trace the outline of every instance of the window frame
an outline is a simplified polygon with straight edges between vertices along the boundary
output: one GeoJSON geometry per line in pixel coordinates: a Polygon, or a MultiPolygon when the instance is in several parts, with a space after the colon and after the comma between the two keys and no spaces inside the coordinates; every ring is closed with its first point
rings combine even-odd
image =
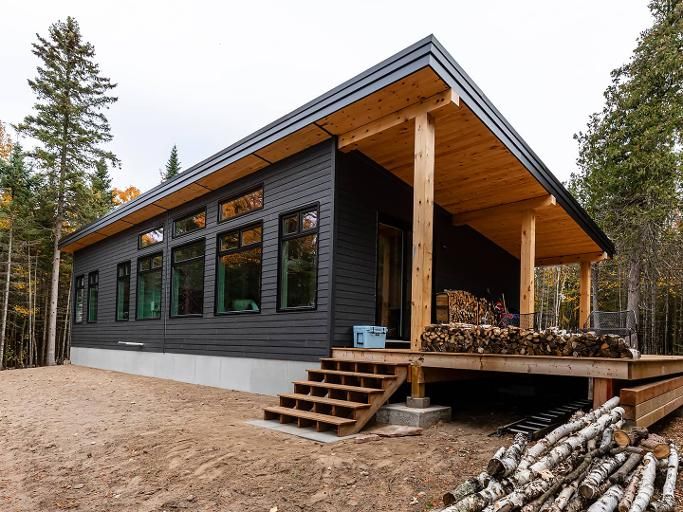
{"type": "MultiPolygon", "coordinates": [[[[74,324],[79,324],[79,325],[84,323],[85,315],[83,315],[83,308],[87,301],[88,300],[84,300],[81,306],[81,311],[82,315],[81,320],[78,320],[76,314],[78,310],[78,293],[79,289],[84,291],[84,294],[86,289],[85,284],[85,274],[80,274],[74,278],[74,293],[73,316],[73,320],[74,324]],[[79,287],[79,279],[81,284],[79,287]]],[[[85,295],[84,299],[86,299],[85,295]]]]}
{"type": "Polygon", "coordinates": [[[137,246],[138,250],[145,250],[163,244],[165,239],[164,226],[162,223],[161,225],[138,232],[137,237],[137,246]],[[141,244],[142,239],[142,235],[146,234],[153,231],[158,231],[156,230],[161,230],[162,234],[162,240],[158,241],[143,247],[141,244]]]}
{"type": "MultiPolygon", "coordinates": [[[[171,247],[169,280],[168,291],[169,295],[168,304],[168,314],[170,319],[187,318],[202,318],[204,315],[204,298],[206,289],[205,285],[206,271],[206,237],[200,237],[184,243],[171,247]],[[182,314],[173,314],[173,276],[176,264],[174,261],[174,254],[176,250],[198,243],[199,242],[204,242],[203,252],[201,259],[203,263],[202,276],[202,313],[182,314]]],[[[200,259],[200,257],[195,257],[184,261],[178,264],[183,265],[200,259]]]]}
{"type": "Polygon", "coordinates": [[[181,238],[192,234],[207,228],[208,214],[206,206],[204,206],[188,213],[177,216],[171,220],[171,239],[173,240],[181,238]],[[183,220],[195,216],[202,213],[204,213],[205,223],[204,227],[194,229],[181,234],[176,234],[176,221],[183,220]]]}
{"type": "Polygon", "coordinates": [[[136,284],[135,293],[136,297],[135,304],[135,321],[157,321],[162,319],[163,302],[164,274],[164,264],[165,260],[164,255],[164,251],[156,251],[158,252],[149,253],[138,257],[136,263],[136,284]],[[140,274],[145,273],[150,273],[158,270],[161,270],[161,275],[160,284],[161,288],[160,293],[160,312],[158,317],[148,318],[139,318],[138,313],[138,302],[140,297],[139,293],[139,282],[140,274]],[[160,268],[141,271],[140,261],[147,258],[151,260],[157,256],[161,256],[162,260],[160,268]]]}
{"type": "MultiPolygon", "coordinates": [[[[128,261],[119,262],[116,267],[115,284],[115,313],[114,320],[118,322],[126,322],[130,321],[130,302],[131,288],[132,266],[131,260],[126,260],[128,261]],[[124,319],[118,319],[118,291],[120,282],[123,278],[119,276],[119,268],[124,265],[128,265],[128,273],[127,277],[128,281],[128,318],[124,319]]],[[[163,266],[163,259],[162,264],[163,266]]]]}
{"type": "Polygon", "coordinates": [[[265,187],[263,182],[252,187],[245,189],[241,192],[232,194],[222,198],[217,201],[217,224],[221,224],[233,221],[249,214],[263,210],[265,206],[265,187]],[[262,203],[260,207],[239,214],[233,217],[226,219],[221,218],[222,205],[227,202],[235,200],[258,190],[261,190],[262,194],[262,203]]]}
{"type": "Polygon", "coordinates": [[[277,281],[276,304],[276,312],[281,313],[304,311],[314,311],[318,309],[319,289],[319,277],[320,217],[320,202],[315,202],[281,213],[278,217],[278,240],[277,281]],[[312,234],[316,234],[315,288],[314,302],[314,306],[305,306],[281,307],[282,260],[282,247],[284,241],[300,238],[312,234]],[[316,228],[303,231],[301,229],[302,223],[301,214],[313,210],[315,210],[317,214],[316,228]],[[296,234],[283,234],[283,219],[296,213],[298,217],[298,226],[296,234]]]}
{"type": "Polygon", "coordinates": [[[86,298],[86,323],[91,324],[97,323],[99,304],[99,270],[95,270],[88,273],[88,278],[86,298]],[[91,288],[95,290],[96,294],[95,305],[96,307],[95,312],[95,316],[94,320],[90,320],[90,305],[91,299],[90,295],[91,291],[91,288]],[[91,281],[91,276],[94,276],[94,285],[91,281]]]}
{"type": "Polygon", "coordinates": [[[253,222],[221,232],[216,235],[216,262],[214,284],[214,316],[221,316],[238,315],[249,314],[261,314],[263,307],[262,301],[263,279],[263,255],[264,223],[262,219],[258,221],[253,222]],[[259,293],[259,309],[255,311],[253,310],[232,311],[218,312],[218,267],[221,256],[227,254],[234,254],[255,248],[256,246],[261,248],[259,284],[258,295],[259,293]],[[255,227],[261,227],[261,242],[252,244],[243,249],[241,241],[242,241],[241,232],[255,227]],[[220,240],[223,235],[238,232],[238,239],[239,247],[235,249],[220,251],[220,240]]]}

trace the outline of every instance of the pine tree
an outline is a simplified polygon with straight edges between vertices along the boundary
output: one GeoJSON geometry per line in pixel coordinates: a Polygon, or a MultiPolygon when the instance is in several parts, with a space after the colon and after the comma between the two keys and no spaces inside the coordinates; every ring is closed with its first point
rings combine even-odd
{"type": "Polygon", "coordinates": [[[94,60],[95,54],[94,47],[82,38],[77,20],[68,16],[65,22],[59,21],[49,27],[49,38],[37,36],[38,40],[33,46],[33,52],[40,60],[36,79],[27,81],[36,96],[35,114],[26,117],[20,127],[24,132],[38,140],[40,144],[33,154],[41,169],[46,173],[49,198],[53,209],[53,254],[47,329],[47,365],[55,364],[55,347],[60,265],[61,258],[58,246],[64,227],[79,219],[78,210],[84,203],[79,196],[85,189],[85,175],[103,158],[115,165],[119,162],[113,154],[101,148],[101,144],[111,141],[110,127],[103,111],[117,99],[107,94],[116,86],[109,79],[100,75],[99,66],[94,60]]]}
{"type": "Polygon", "coordinates": [[[111,186],[111,179],[105,159],[100,159],[95,166],[95,171],[89,176],[90,188],[88,195],[90,201],[90,205],[84,219],[86,222],[94,220],[106,214],[115,206],[114,201],[114,192],[111,186]]]}
{"type": "Polygon", "coordinates": [[[681,152],[683,134],[683,0],[652,0],[649,5],[655,21],[652,27],[642,33],[631,60],[625,65],[612,72],[612,83],[605,92],[606,104],[602,111],[591,116],[586,132],[576,136],[580,146],[579,165],[582,173],[572,178],[572,187],[589,211],[615,240],[628,268],[627,288],[628,292],[627,308],[638,313],[640,309],[641,274],[647,264],[651,279],[656,280],[655,256],[663,233],[672,223],[674,214],[681,205],[681,187],[683,183],[683,163],[681,152]]]}
{"type": "Polygon", "coordinates": [[[176,176],[180,173],[181,169],[181,164],[178,157],[178,153],[176,145],[174,145],[171,150],[169,158],[165,165],[165,169],[162,173],[162,182],[168,181],[176,176]]]}

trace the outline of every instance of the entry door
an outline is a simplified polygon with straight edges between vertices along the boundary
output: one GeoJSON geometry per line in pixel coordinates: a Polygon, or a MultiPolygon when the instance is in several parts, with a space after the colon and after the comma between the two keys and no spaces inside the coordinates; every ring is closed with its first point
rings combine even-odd
{"type": "Polygon", "coordinates": [[[404,293],[404,252],[405,234],[404,230],[385,223],[378,223],[377,264],[376,320],[377,324],[388,328],[387,339],[403,339],[404,293]]]}

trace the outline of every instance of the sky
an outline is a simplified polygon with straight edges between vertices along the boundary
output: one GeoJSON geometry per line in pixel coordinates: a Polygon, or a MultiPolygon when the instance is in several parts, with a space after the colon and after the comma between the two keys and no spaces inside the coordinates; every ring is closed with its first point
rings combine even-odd
{"type": "Polygon", "coordinates": [[[640,32],[651,24],[646,0],[502,1],[355,1],[335,2],[309,1],[132,1],[3,0],[0,21],[0,121],[16,124],[31,111],[34,99],[26,79],[34,77],[38,59],[30,53],[36,32],[46,36],[50,24],[69,15],[78,19],[83,36],[94,45],[102,73],[118,85],[114,92],[118,100],[107,113],[114,138],[110,147],[122,161],[121,169],[112,169],[113,184],[118,187],[136,186],[144,191],[157,184],[172,146],[177,144],[183,170],[426,36],[434,34],[546,164],[564,182],[576,168],[577,146],[572,135],[585,127],[590,114],[603,108],[603,92],[610,82],[610,71],[628,61],[640,32]]]}

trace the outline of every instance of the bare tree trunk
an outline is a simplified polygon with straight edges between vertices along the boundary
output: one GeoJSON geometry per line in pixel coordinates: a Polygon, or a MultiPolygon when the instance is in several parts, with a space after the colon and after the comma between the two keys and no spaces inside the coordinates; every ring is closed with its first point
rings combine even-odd
{"type": "Polygon", "coordinates": [[[73,282],[72,284],[73,275],[69,281],[69,289],[67,294],[66,311],[64,317],[64,323],[62,335],[62,339],[60,344],[60,348],[58,356],[60,362],[64,361],[66,354],[66,348],[70,326],[71,294],[72,296],[73,282]]]}
{"type": "Polygon", "coordinates": [[[30,244],[27,242],[27,266],[28,270],[27,275],[28,307],[28,317],[29,323],[28,330],[28,366],[33,367],[33,326],[34,322],[32,296],[32,281],[31,258],[30,244]]]}
{"type": "Polygon", "coordinates": [[[59,247],[59,243],[62,231],[62,220],[60,215],[58,214],[55,225],[52,266],[49,306],[48,314],[46,358],[45,364],[50,366],[55,364],[55,351],[57,320],[57,312],[59,288],[59,281],[61,254],[59,247]]]}
{"type": "Polygon", "coordinates": [[[43,329],[41,353],[41,364],[45,364],[46,359],[47,355],[47,334],[48,316],[49,294],[46,293],[44,296],[43,321],[43,329]]]}
{"type": "Polygon", "coordinates": [[[7,255],[6,274],[4,292],[4,299],[2,313],[2,319],[0,325],[0,369],[2,369],[4,365],[4,352],[5,346],[8,309],[11,278],[12,251],[13,235],[13,224],[11,218],[8,233],[8,244],[7,255]]]}
{"type": "Polygon", "coordinates": [[[592,311],[599,311],[598,304],[599,277],[600,275],[600,267],[597,263],[593,265],[591,265],[592,279],[591,278],[592,296],[592,311]]]}
{"type": "MultiPolygon", "coordinates": [[[[640,283],[641,265],[640,250],[635,250],[630,256],[629,262],[628,285],[627,306],[627,310],[634,311],[637,324],[639,320],[640,304],[640,283]]],[[[637,325],[628,327],[632,327],[637,328],[637,325]]]]}

